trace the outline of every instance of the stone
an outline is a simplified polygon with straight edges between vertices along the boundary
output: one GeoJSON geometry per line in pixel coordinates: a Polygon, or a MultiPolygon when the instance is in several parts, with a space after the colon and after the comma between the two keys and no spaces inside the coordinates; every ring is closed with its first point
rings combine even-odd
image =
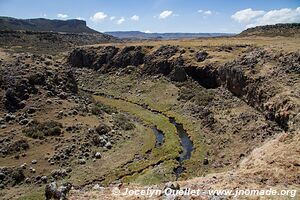
{"type": "Polygon", "coordinates": [[[21,165],[19,166],[23,169],[26,169],[27,164],[25,163],[24,163],[21,165]]]}
{"type": "Polygon", "coordinates": [[[5,117],[5,121],[7,122],[11,122],[9,121],[15,120],[16,116],[12,114],[6,114],[5,117]]]}
{"type": "Polygon", "coordinates": [[[31,179],[27,177],[25,180],[26,185],[27,184],[30,184],[31,183],[31,179]]]}
{"type": "Polygon", "coordinates": [[[48,104],[52,104],[53,103],[51,99],[47,99],[46,102],[48,104]]]}
{"type": "Polygon", "coordinates": [[[72,172],[72,168],[71,167],[67,167],[66,170],[67,174],[68,173],[72,172]]]}
{"type": "Polygon", "coordinates": [[[78,164],[82,165],[86,164],[86,160],[84,159],[79,159],[78,162],[78,164]]]}
{"type": "Polygon", "coordinates": [[[48,179],[48,177],[46,176],[42,176],[41,179],[42,182],[47,183],[48,179]]]}
{"type": "Polygon", "coordinates": [[[37,160],[32,160],[31,163],[33,164],[37,164],[37,160]]]}
{"type": "Polygon", "coordinates": [[[100,159],[102,157],[100,152],[96,152],[95,154],[95,158],[98,159],[100,159]]]}
{"type": "Polygon", "coordinates": [[[105,146],[107,149],[111,149],[112,147],[112,146],[111,142],[107,142],[105,145],[105,146]]]}
{"type": "Polygon", "coordinates": [[[5,125],[1,125],[0,128],[3,129],[7,128],[7,126],[5,125]]]}
{"type": "Polygon", "coordinates": [[[33,173],[37,172],[36,171],[36,169],[32,168],[30,168],[30,172],[33,173]]]}
{"type": "Polygon", "coordinates": [[[4,179],[6,176],[4,173],[0,172],[0,180],[4,180],[4,179]]]}
{"type": "Polygon", "coordinates": [[[104,187],[101,187],[99,184],[95,184],[92,189],[95,190],[100,190],[104,187]]]}
{"type": "Polygon", "coordinates": [[[204,158],[203,163],[204,165],[208,165],[209,163],[209,162],[208,158],[204,158]]]}
{"type": "Polygon", "coordinates": [[[207,58],[208,54],[206,51],[200,51],[196,53],[196,56],[197,62],[202,62],[207,58]]]}
{"type": "Polygon", "coordinates": [[[36,112],[37,109],[33,107],[29,107],[27,110],[28,115],[29,114],[32,114],[36,112]]]}
{"type": "Polygon", "coordinates": [[[164,189],[171,188],[169,189],[175,190],[179,190],[180,189],[180,185],[179,184],[175,182],[176,183],[168,182],[167,182],[164,187],[164,189]]]}
{"type": "Polygon", "coordinates": [[[35,178],[36,182],[37,181],[41,180],[41,176],[39,175],[38,174],[35,178]]]}
{"type": "Polygon", "coordinates": [[[29,120],[27,119],[23,119],[19,121],[20,126],[21,125],[25,125],[28,124],[29,120]]]}

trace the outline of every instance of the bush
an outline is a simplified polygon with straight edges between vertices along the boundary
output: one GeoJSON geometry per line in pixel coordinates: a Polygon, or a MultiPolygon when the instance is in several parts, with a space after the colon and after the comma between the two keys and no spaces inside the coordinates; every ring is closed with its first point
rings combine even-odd
{"type": "Polygon", "coordinates": [[[102,104],[98,102],[94,104],[91,111],[93,113],[91,114],[97,115],[101,114],[104,110],[104,112],[109,114],[116,113],[117,111],[116,109],[106,105],[102,104]]]}
{"type": "Polygon", "coordinates": [[[111,130],[110,127],[104,124],[102,124],[98,125],[98,127],[96,128],[96,132],[101,135],[105,135],[106,134],[111,130]]]}
{"type": "Polygon", "coordinates": [[[213,100],[214,96],[214,92],[212,90],[206,89],[205,91],[201,91],[196,94],[192,100],[194,102],[198,105],[201,106],[205,106],[207,105],[213,100]]]}
{"type": "Polygon", "coordinates": [[[114,116],[114,125],[116,125],[116,126],[121,128],[122,129],[128,131],[126,130],[131,130],[135,128],[135,125],[132,123],[130,121],[125,115],[121,114],[118,114],[114,116]]]}
{"type": "Polygon", "coordinates": [[[179,94],[178,100],[189,101],[189,100],[195,103],[200,106],[205,106],[207,105],[213,100],[214,96],[214,90],[208,89],[201,89],[196,87],[190,86],[192,87],[181,87],[179,94]]]}
{"type": "Polygon", "coordinates": [[[22,140],[18,140],[14,142],[15,143],[9,145],[7,150],[8,150],[9,153],[24,151],[28,149],[29,149],[29,145],[27,141],[28,140],[20,139],[22,140]]]}
{"type": "Polygon", "coordinates": [[[25,130],[24,131],[25,135],[32,138],[37,139],[42,139],[46,136],[57,136],[61,135],[62,131],[61,132],[62,124],[58,122],[52,121],[48,121],[41,123],[37,121],[34,121],[33,126],[25,130]]]}
{"type": "Polygon", "coordinates": [[[25,178],[25,176],[22,169],[18,168],[16,169],[14,169],[11,175],[13,181],[13,185],[15,185],[21,183],[25,178]]]}
{"type": "Polygon", "coordinates": [[[191,89],[184,87],[182,87],[179,92],[179,95],[178,100],[182,100],[187,101],[193,98],[195,95],[192,91],[191,89]]]}

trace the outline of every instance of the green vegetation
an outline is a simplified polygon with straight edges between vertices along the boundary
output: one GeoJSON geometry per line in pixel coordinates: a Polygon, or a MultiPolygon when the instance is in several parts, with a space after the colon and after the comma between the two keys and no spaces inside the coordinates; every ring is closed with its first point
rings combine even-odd
{"type": "Polygon", "coordinates": [[[129,121],[131,120],[127,119],[127,117],[123,114],[119,113],[113,116],[114,122],[115,125],[126,131],[131,130],[135,128],[134,124],[129,121]]]}
{"type": "Polygon", "coordinates": [[[27,137],[30,137],[36,139],[42,139],[46,136],[57,136],[61,135],[62,131],[61,132],[62,124],[58,122],[52,121],[41,122],[43,123],[37,122],[39,121],[34,121],[32,126],[30,128],[26,129],[23,131],[27,137]]]}
{"type": "MultiPolygon", "coordinates": [[[[107,105],[112,106],[118,109],[133,115],[142,120],[146,124],[153,126],[155,126],[165,134],[165,141],[160,148],[154,148],[149,156],[146,160],[141,160],[128,164],[122,168],[114,169],[109,175],[105,177],[104,184],[107,184],[114,180],[116,180],[124,178],[125,181],[136,173],[139,173],[148,168],[156,165],[163,162],[173,160],[176,164],[176,158],[178,158],[181,151],[182,151],[178,136],[174,125],[170,123],[168,118],[160,114],[155,114],[145,109],[140,106],[127,102],[120,100],[113,99],[100,96],[94,96],[95,100],[107,105]]],[[[166,165],[171,168],[168,170],[170,174],[176,165],[166,165]]]]}
{"type": "Polygon", "coordinates": [[[46,198],[44,196],[44,192],[42,191],[31,191],[26,194],[26,195],[19,198],[17,199],[20,200],[38,200],[46,198]]]}
{"type": "Polygon", "coordinates": [[[111,130],[110,127],[105,124],[101,124],[103,123],[99,124],[96,128],[96,132],[100,135],[105,135],[106,134],[111,130]]]}
{"type": "Polygon", "coordinates": [[[151,185],[158,184],[162,182],[167,182],[176,178],[174,172],[173,174],[173,169],[178,165],[177,161],[173,160],[169,160],[160,164],[155,167],[150,167],[146,169],[140,173],[137,173],[131,176],[126,177],[123,179],[125,182],[129,182],[144,185],[151,185]]]}
{"type": "MultiPolygon", "coordinates": [[[[106,179],[105,182],[107,184],[127,174],[124,170],[122,173],[121,169],[128,170],[128,163],[134,160],[137,155],[141,158],[148,158],[150,152],[155,148],[156,138],[151,128],[141,124],[140,122],[133,121],[135,128],[131,130],[127,131],[121,131],[122,134],[130,135],[132,137],[130,139],[122,141],[121,143],[116,143],[112,150],[103,152],[102,155],[103,155],[101,160],[94,162],[90,162],[88,167],[85,165],[75,165],[73,169],[72,174],[69,181],[76,185],[85,184],[89,179],[91,174],[99,180],[106,179]],[[112,179],[108,177],[113,176],[112,179]],[[119,176],[117,172],[120,174],[119,176]]],[[[99,148],[91,149],[93,151],[99,150],[99,148]]]]}
{"type": "Polygon", "coordinates": [[[205,106],[214,99],[214,90],[212,89],[201,89],[193,84],[194,83],[189,83],[189,86],[182,86],[179,91],[178,101],[179,100],[187,101],[189,100],[196,103],[196,104],[201,106],[205,106]]]}
{"type": "MultiPolygon", "coordinates": [[[[182,125],[193,142],[194,148],[190,159],[183,163],[186,170],[179,176],[183,179],[198,176],[202,176],[205,172],[205,168],[202,164],[207,147],[204,145],[202,133],[203,127],[201,123],[195,123],[199,121],[193,117],[186,114],[182,107],[178,107],[179,100],[185,101],[190,100],[196,104],[201,106],[205,106],[213,100],[215,93],[215,89],[203,89],[192,82],[179,84],[177,87],[163,78],[159,78],[159,80],[145,80],[143,85],[136,84],[132,81],[131,91],[142,90],[141,95],[125,93],[122,86],[124,81],[126,84],[132,78],[128,76],[113,80],[109,80],[114,82],[107,87],[105,87],[108,94],[125,99],[128,101],[142,105],[145,104],[149,106],[149,108],[163,113],[169,117],[174,117],[176,121],[182,125]]],[[[141,107],[138,107],[138,112],[141,112],[141,107]]],[[[103,90],[102,93],[106,93],[103,90]]]]}
{"type": "Polygon", "coordinates": [[[116,113],[117,111],[117,110],[110,106],[102,104],[103,103],[97,102],[95,103],[94,104],[91,111],[93,113],[91,114],[98,115],[99,115],[104,112],[109,114],[116,113]]]}
{"type": "Polygon", "coordinates": [[[11,177],[12,175],[13,185],[15,185],[21,183],[25,178],[25,176],[22,169],[18,168],[14,170],[13,170],[12,174],[11,177]]]}
{"type": "Polygon", "coordinates": [[[18,152],[27,150],[29,149],[29,145],[27,140],[23,139],[21,139],[14,142],[14,143],[8,146],[8,150],[6,150],[10,153],[18,152]]]}

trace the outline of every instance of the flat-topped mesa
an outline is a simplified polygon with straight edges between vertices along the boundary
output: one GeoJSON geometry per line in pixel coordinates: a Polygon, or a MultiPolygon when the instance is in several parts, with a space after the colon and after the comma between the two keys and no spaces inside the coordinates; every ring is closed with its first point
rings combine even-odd
{"type": "Polygon", "coordinates": [[[47,31],[56,32],[77,33],[100,33],[88,27],[87,28],[86,22],[82,20],[73,19],[69,20],[53,20],[41,18],[33,19],[18,19],[7,17],[0,17],[0,31],[9,30],[35,31],[47,31]]]}

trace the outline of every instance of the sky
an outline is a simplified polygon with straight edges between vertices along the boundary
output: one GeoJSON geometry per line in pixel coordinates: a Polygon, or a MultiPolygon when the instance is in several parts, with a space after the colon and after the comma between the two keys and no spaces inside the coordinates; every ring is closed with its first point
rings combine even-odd
{"type": "Polygon", "coordinates": [[[88,26],[98,31],[132,31],[155,32],[216,32],[237,33],[247,28],[259,25],[264,25],[268,24],[300,22],[300,0],[0,0],[0,16],[7,16],[24,19],[33,18],[39,18],[60,19],[64,20],[71,19],[82,19],[86,21],[88,26]]]}

